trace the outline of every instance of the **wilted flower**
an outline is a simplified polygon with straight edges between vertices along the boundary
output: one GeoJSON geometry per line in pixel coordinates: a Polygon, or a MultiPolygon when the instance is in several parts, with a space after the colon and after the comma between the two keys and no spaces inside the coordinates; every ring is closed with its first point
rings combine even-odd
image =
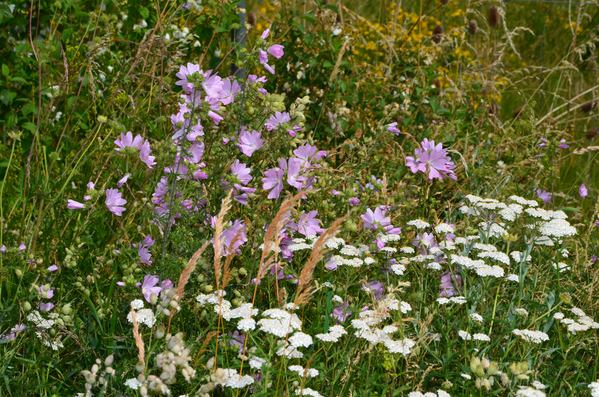
{"type": "Polygon", "coordinates": [[[400,129],[397,127],[398,123],[396,122],[392,122],[386,126],[388,131],[396,135],[400,135],[401,133],[400,129]]]}

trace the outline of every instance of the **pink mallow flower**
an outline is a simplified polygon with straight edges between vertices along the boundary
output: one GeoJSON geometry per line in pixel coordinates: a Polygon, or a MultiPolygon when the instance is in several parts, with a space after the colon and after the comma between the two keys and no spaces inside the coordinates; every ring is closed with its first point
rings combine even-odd
{"type": "Polygon", "coordinates": [[[396,122],[392,122],[386,126],[387,130],[388,131],[394,134],[399,136],[401,133],[400,129],[397,127],[398,123],[396,122]]]}
{"type": "Polygon", "coordinates": [[[139,152],[140,160],[146,164],[150,169],[156,164],[155,157],[151,155],[151,150],[150,143],[140,135],[133,136],[133,134],[129,131],[126,133],[122,133],[114,142],[116,146],[116,151],[120,152],[125,150],[129,148],[135,149],[139,152]]]}
{"type": "Polygon", "coordinates": [[[586,198],[588,195],[588,190],[585,184],[584,183],[579,186],[579,194],[581,198],[586,198]]]}
{"type": "Polygon", "coordinates": [[[239,135],[238,142],[238,146],[242,153],[248,157],[251,157],[254,152],[255,152],[263,146],[264,142],[259,131],[252,131],[250,132],[244,129],[243,128],[239,135]]]}
{"type": "Polygon", "coordinates": [[[451,297],[457,294],[457,288],[461,288],[462,280],[460,274],[453,274],[447,270],[441,275],[440,280],[440,288],[439,297],[451,297]]]}
{"type": "Polygon", "coordinates": [[[243,221],[239,220],[235,220],[230,227],[226,228],[221,235],[221,240],[223,249],[222,253],[224,257],[232,254],[240,254],[240,247],[247,242],[246,227],[243,221]]]}
{"type": "Polygon", "coordinates": [[[275,114],[269,117],[266,122],[265,124],[265,128],[269,131],[271,131],[275,129],[279,126],[283,124],[288,123],[291,119],[289,113],[285,112],[275,112],[275,114]]]}
{"type": "Polygon", "coordinates": [[[127,203],[127,200],[123,199],[121,193],[116,189],[112,188],[106,190],[105,195],[106,193],[106,199],[105,203],[107,207],[114,215],[118,216],[122,216],[122,213],[127,209],[123,206],[127,203]]]}
{"type": "Polygon", "coordinates": [[[541,199],[543,202],[548,203],[552,200],[552,193],[549,192],[541,189],[537,189],[536,192],[537,197],[541,199]]]}
{"type": "Polygon", "coordinates": [[[415,150],[415,157],[410,156],[406,157],[406,164],[410,169],[412,173],[416,173],[421,172],[427,174],[430,180],[437,179],[441,180],[447,177],[456,180],[457,178],[454,172],[455,165],[448,155],[447,150],[443,148],[441,143],[437,144],[436,146],[434,140],[429,141],[426,137],[421,144],[421,148],[415,150]]]}
{"type": "Polygon", "coordinates": [[[279,44],[274,44],[269,47],[267,51],[268,53],[277,59],[280,59],[284,54],[284,46],[279,44]]]}
{"type": "Polygon", "coordinates": [[[71,210],[76,210],[85,208],[85,204],[71,199],[68,199],[67,202],[67,208],[71,210]]]}
{"type": "Polygon", "coordinates": [[[298,223],[290,223],[290,229],[295,231],[307,237],[312,237],[323,232],[324,230],[321,226],[321,221],[317,219],[318,213],[315,209],[306,213],[305,212],[301,214],[297,222],[298,223]]]}
{"type": "Polygon", "coordinates": [[[148,303],[152,303],[152,297],[154,296],[158,297],[158,296],[162,290],[161,286],[157,285],[160,280],[158,276],[154,275],[145,275],[143,281],[141,288],[142,293],[145,299],[148,303]]]}
{"type": "Polygon", "coordinates": [[[365,213],[360,216],[364,223],[364,228],[371,230],[382,230],[390,234],[399,234],[401,231],[401,229],[392,225],[390,218],[387,214],[387,208],[384,206],[377,206],[374,211],[369,207],[365,213]]]}

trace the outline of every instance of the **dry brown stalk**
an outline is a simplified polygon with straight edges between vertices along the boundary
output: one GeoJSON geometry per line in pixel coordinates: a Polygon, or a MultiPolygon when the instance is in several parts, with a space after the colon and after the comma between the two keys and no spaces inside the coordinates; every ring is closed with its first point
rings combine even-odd
{"type": "Polygon", "coordinates": [[[200,258],[203,253],[207,248],[211,241],[206,241],[192,256],[189,260],[186,266],[182,272],[180,276],[178,281],[176,294],[179,301],[183,296],[185,287],[191,275],[195,269],[200,258]]]}
{"type": "Polygon", "coordinates": [[[256,278],[256,285],[260,284],[259,283],[266,274],[271,264],[276,260],[276,255],[269,255],[273,252],[279,247],[281,230],[282,230],[287,222],[291,210],[295,205],[305,194],[303,193],[298,193],[298,194],[284,201],[267,229],[264,237],[263,248],[259,266],[256,278]]]}
{"type": "MultiPolygon", "coordinates": [[[[223,270],[222,281],[220,282],[221,288],[223,290],[226,288],[231,277],[230,265],[233,259],[237,255],[232,251],[226,258],[223,266],[223,270]]],[[[230,246],[234,246],[236,242],[240,239],[241,235],[240,231],[236,233],[236,234],[231,241],[230,246]]]]}
{"type": "Polygon", "coordinates": [[[311,291],[310,285],[315,268],[317,264],[322,258],[324,254],[326,241],[335,236],[345,218],[346,217],[342,217],[333,222],[333,223],[318,239],[315,243],[307,263],[301,271],[297,287],[295,301],[294,299],[294,304],[299,305],[304,304],[308,302],[311,291]]]}
{"type": "Polygon", "coordinates": [[[139,325],[136,314],[134,310],[132,310],[133,333],[135,341],[136,346],[138,351],[138,359],[140,364],[145,366],[145,349],[143,340],[139,332],[139,325]]]}
{"type": "Polygon", "coordinates": [[[218,332],[216,331],[210,331],[206,336],[203,341],[201,346],[197,353],[198,357],[205,353],[208,349],[207,348],[208,345],[212,339],[218,336],[218,332]]]}
{"type": "Polygon", "coordinates": [[[221,272],[221,264],[222,244],[221,237],[223,232],[224,220],[227,213],[231,207],[231,190],[229,192],[221,204],[221,208],[217,217],[213,242],[214,248],[214,270],[215,276],[216,288],[219,289],[219,283],[221,272]]]}

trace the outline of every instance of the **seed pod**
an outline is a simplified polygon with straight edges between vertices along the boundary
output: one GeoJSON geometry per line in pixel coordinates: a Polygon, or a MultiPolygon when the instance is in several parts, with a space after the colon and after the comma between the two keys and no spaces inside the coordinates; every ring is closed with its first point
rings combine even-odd
{"type": "Polygon", "coordinates": [[[491,103],[489,106],[488,110],[489,114],[494,116],[498,115],[499,111],[499,105],[496,103],[491,103]]]}
{"type": "Polygon", "coordinates": [[[250,25],[254,26],[256,22],[256,17],[255,13],[251,12],[247,14],[247,23],[250,25]]]}
{"type": "Polygon", "coordinates": [[[587,113],[591,112],[592,110],[596,108],[597,104],[597,103],[593,101],[591,101],[584,103],[580,108],[582,112],[587,113]]]}
{"type": "Polygon", "coordinates": [[[473,35],[477,32],[478,26],[476,20],[470,20],[468,24],[468,32],[473,35]]]}
{"type": "Polygon", "coordinates": [[[525,107],[521,106],[517,108],[516,108],[513,113],[512,116],[514,119],[518,119],[521,115],[525,107]]]}
{"type": "Polygon", "coordinates": [[[437,25],[433,30],[432,37],[432,41],[436,43],[440,43],[442,39],[442,35],[444,31],[442,27],[443,26],[437,25]]]}
{"type": "Polygon", "coordinates": [[[500,20],[500,16],[498,8],[496,6],[492,6],[489,8],[488,15],[488,21],[489,25],[493,28],[496,28],[499,24],[500,20]]]}

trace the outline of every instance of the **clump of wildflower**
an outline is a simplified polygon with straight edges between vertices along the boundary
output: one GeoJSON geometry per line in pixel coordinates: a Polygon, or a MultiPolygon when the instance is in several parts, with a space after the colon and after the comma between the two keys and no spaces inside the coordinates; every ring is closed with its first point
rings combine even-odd
{"type": "Polygon", "coordinates": [[[139,152],[139,156],[141,161],[147,165],[151,169],[156,164],[155,157],[151,155],[151,149],[149,141],[145,139],[140,135],[133,136],[133,134],[129,131],[121,134],[119,138],[114,141],[115,145],[117,146],[115,150],[119,152],[124,151],[131,150],[135,150],[139,152]]]}

